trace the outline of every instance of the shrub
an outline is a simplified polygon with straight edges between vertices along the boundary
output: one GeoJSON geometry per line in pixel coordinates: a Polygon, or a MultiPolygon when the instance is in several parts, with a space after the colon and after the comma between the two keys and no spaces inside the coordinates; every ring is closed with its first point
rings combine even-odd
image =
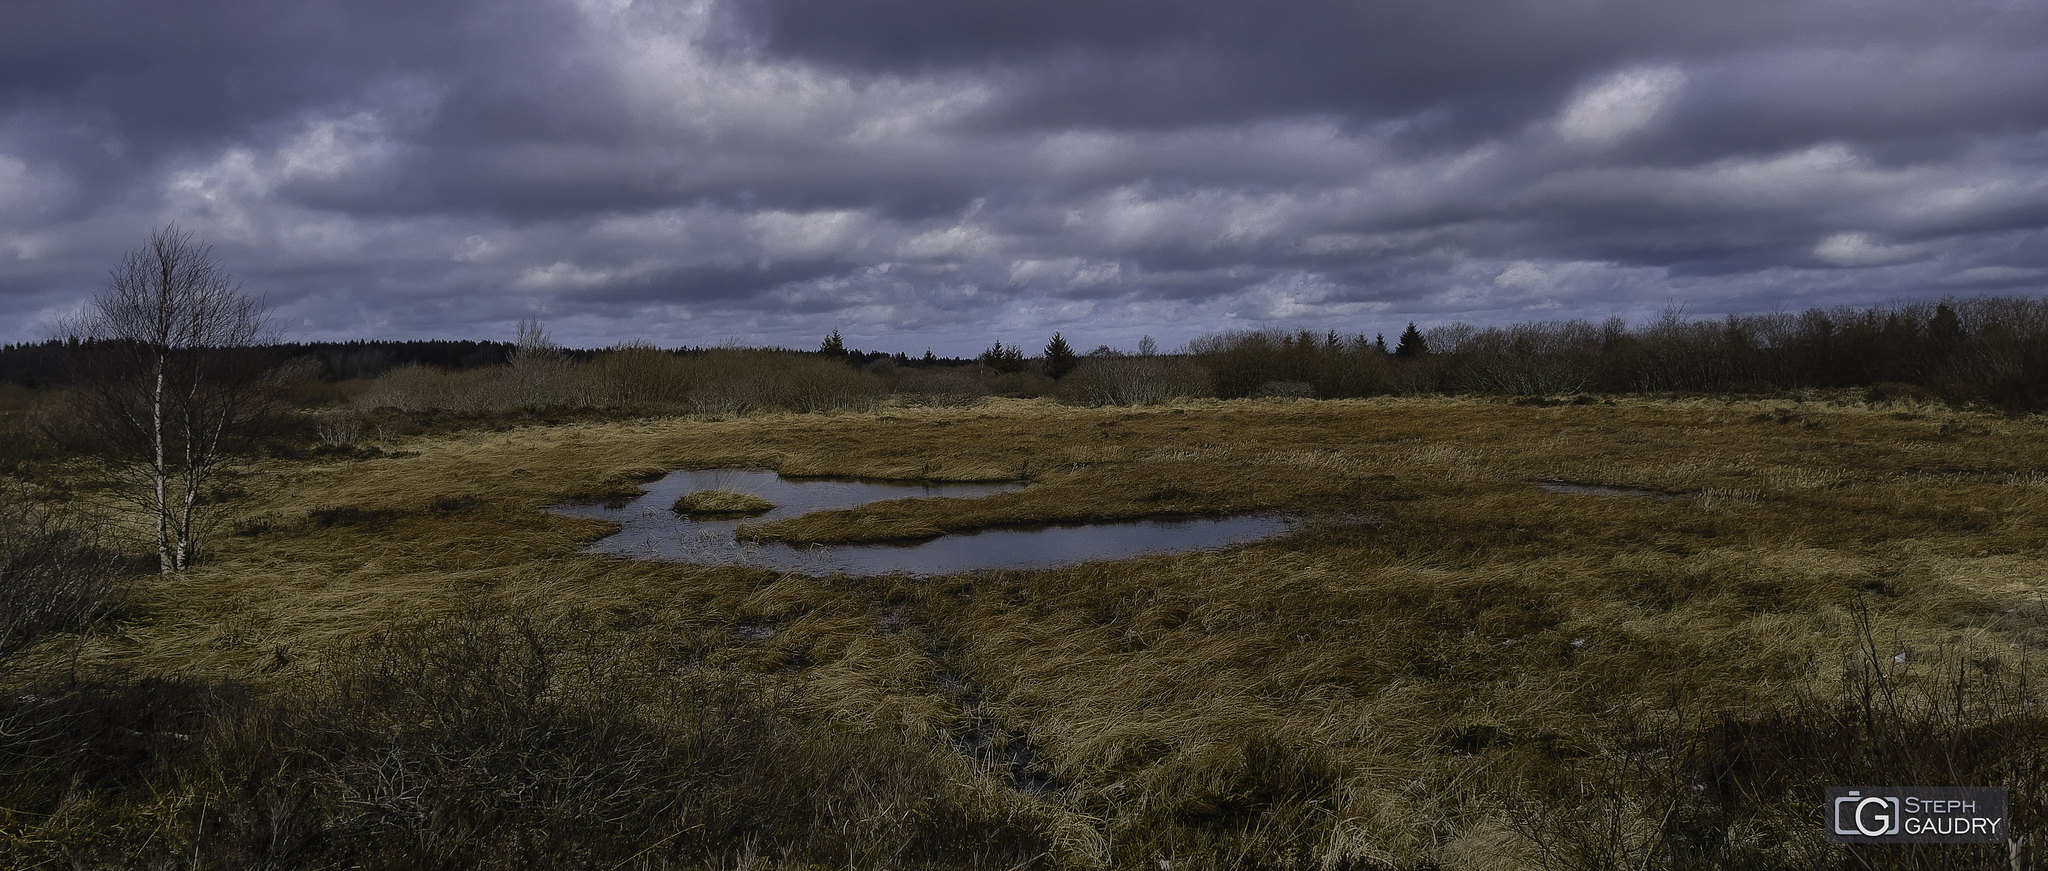
{"type": "Polygon", "coordinates": [[[954,407],[971,405],[989,394],[989,389],[972,366],[931,365],[918,367],[897,367],[893,373],[895,390],[899,398],[909,404],[940,407],[954,407]]]}
{"type": "Polygon", "coordinates": [[[92,534],[65,522],[61,517],[32,503],[26,496],[13,488],[0,488],[0,657],[18,651],[48,633],[84,629],[117,604],[121,562],[116,554],[100,546],[92,534]]]}
{"type": "MultiPolygon", "coordinates": [[[[1825,787],[1843,785],[1982,785],[2008,788],[2011,832],[2037,832],[2048,805],[2048,721],[2038,709],[2024,666],[1933,654],[1930,664],[1907,663],[1881,652],[1860,609],[1861,649],[1852,652],[1837,690],[1801,693],[1775,711],[1710,713],[1684,710],[1623,712],[1603,735],[1582,746],[1533,758],[1526,749],[1510,815],[1517,829],[1543,852],[1546,867],[1565,869],[1633,867],[1708,868],[1795,867],[1862,868],[1870,855],[1824,843],[1816,811],[1825,787]]],[[[1917,847],[1884,845],[1885,868],[1989,867],[2005,858],[2005,846],[1941,845],[1917,847]]]]}
{"type": "Polygon", "coordinates": [[[133,843],[119,844],[119,825],[100,825],[94,807],[149,799],[152,782],[163,786],[200,761],[203,740],[218,714],[241,699],[239,687],[208,680],[114,677],[109,679],[27,687],[30,691],[0,695],[0,805],[7,809],[6,821],[14,826],[0,826],[0,867],[163,867],[159,863],[138,861],[133,843]],[[21,814],[37,817],[48,831],[21,826],[21,814]],[[63,832],[67,825],[84,831],[63,832]]]}
{"type": "Polygon", "coordinates": [[[886,732],[856,733],[808,720],[773,692],[703,676],[653,681],[616,661],[581,655],[562,637],[522,617],[478,613],[399,628],[359,646],[313,687],[247,707],[218,726],[207,759],[218,775],[203,824],[194,808],[184,819],[202,856],[221,867],[294,866],[388,868],[675,867],[762,850],[785,861],[836,867],[1011,866],[1045,855],[1049,846],[1032,821],[1002,811],[958,783],[954,772],[906,736],[886,732]]]}
{"type": "Polygon", "coordinates": [[[322,443],[332,447],[351,447],[361,438],[364,424],[362,416],[343,410],[331,410],[320,415],[315,424],[317,435],[322,443]]]}
{"type": "Polygon", "coordinates": [[[1017,398],[1033,398],[1048,395],[1054,391],[1056,383],[1050,378],[1042,374],[1026,371],[1008,372],[990,371],[984,382],[988,391],[996,395],[1017,398]]]}
{"type": "Polygon", "coordinates": [[[1599,328],[1582,320],[1556,323],[1521,324],[1502,329],[1488,329],[1475,332],[1457,346],[1457,360],[1452,375],[1457,389],[1481,392],[1526,395],[1576,394],[1592,388],[1598,379],[1603,336],[1599,328]]]}
{"type": "Polygon", "coordinates": [[[388,409],[404,412],[447,411],[465,412],[483,410],[486,405],[486,386],[492,370],[475,370],[452,372],[421,364],[407,364],[395,368],[376,379],[357,401],[357,407],[363,410],[388,409]]]}
{"type": "Polygon", "coordinates": [[[848,367],[842,361],[786,352],[746,350],[717,350],[692,359],[696,387],[688,394],[693,411],[708,414],[737,414],[760,410],[803,412],[867,410],[887,395],[887,381],[880,376],[848,367]]]}
{"type": "Polygon", "coordinates": [[[1253,394],[1258,397],[1265,398],[1308,399],[1314,398],[1314,387],[1306,382],[1294,381],[1270,381],[1260,384],[1253,394]]]}
{"type": "Polygon", "coordinates": [[[1091,356],[1081,361],[1074,372],[1061,382],[1059,396],[1064,401],[1076,404],[1125,406],[1153,404],[1208,394],[1209,375],[1204,369],[1185,359],[1160,357],[1109,355],[1091,356]]]}
{"type": "Polygon", "coordinates": [[[1189,356],[1212,373],[1214,395],[1224,398],[1258,396],[1263,385],[1291,382],[1310,385],[1309,395],[1326,398],[1366,396],[1388,392],[1392,387],[1388,357],[1361,335],[1346,341],[1333,332],[1323,334],[1268,330],[1225,333],[1198,338],[1189,344],[1189,356]]]}
{"type": "Polygon", "coordinates": [[[687,359],[644,343],[630,342],[614,346],[580,367],[579,371],[589,384],[589,400],[598,406],[616,408],[665,409],[688,407],[690,391],[696,386],[696,372],[687,359]]]}
{"type": "Polygon", "coordinates": [[[32,433],[0,429],[0,473],[23,473],[37,464],[54,458],[57,454],[48,439],[38,438],[32,433]]]}

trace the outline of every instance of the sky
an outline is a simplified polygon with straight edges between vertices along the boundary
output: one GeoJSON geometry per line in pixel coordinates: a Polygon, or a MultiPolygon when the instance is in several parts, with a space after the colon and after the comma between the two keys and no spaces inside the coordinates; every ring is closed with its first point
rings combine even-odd
{"type": "Polygon", "coordinates": [[[1408,322],[1473,324],[1789,311],[2048,291],[2048,9],[2040,0],[857,0],[307,0],[297,3],[133,0],[0,1],[0,342],[39,341],[101,291],[118,259],[170,223],[204,241],[291,340],[511,338],[519,321],[538,317],[564,345],[815,345],[835,329],[852,348],[968,356],[1000,340],[1035,351],[1057,330],[1081,350],[1263,327],[1394,335],[1408,322]]]}

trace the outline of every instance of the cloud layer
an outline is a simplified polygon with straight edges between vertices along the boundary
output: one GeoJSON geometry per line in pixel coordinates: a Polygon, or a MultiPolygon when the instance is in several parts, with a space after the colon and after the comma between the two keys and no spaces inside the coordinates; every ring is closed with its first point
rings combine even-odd
{"type": "Polygon", "coordinates": [[[811,343],[836,328],[856,347],[969,354],[998,339],[1033,346],[1058,329],[1084,348],[1263,325],[1392,333],[1406,323],[1642,317],[1676,303],[1697,314],[1878,303],[1951,294],[2043,292],[2048,267],[2048,7],[2022,0],[1740,0],[1705,5],[1635,0],[1205,0],[1067,0],[992,5],[939,0],[497,0],[486,2],[147,3],[101,0],[29,6],[0,37],[0,342],[32,340],[97,290],[119,255],[171,220],[202,237],[296,338],[505,337],[519,318],[541,316],[570,343],[811,343]]]}

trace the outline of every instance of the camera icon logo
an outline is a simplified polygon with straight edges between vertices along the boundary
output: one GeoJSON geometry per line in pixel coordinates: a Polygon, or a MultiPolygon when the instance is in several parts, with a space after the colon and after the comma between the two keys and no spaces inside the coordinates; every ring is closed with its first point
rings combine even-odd
{"type": "Polygon", "coordinates": [[[1834,800],[1833,832],[1837,835],[1875,837],[1900,834],[1902,819],[1900,800],[1897,796],[1864,796],[1853,790],[1834,800]]]}

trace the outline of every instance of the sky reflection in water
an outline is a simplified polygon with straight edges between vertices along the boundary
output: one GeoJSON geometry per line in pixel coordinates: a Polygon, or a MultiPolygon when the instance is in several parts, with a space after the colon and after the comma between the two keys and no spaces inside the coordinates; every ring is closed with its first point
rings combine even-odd
{"type": "Polygon", "coordinates": [[[733,533],[741,525],[898,498],[976,498],[1022,488],[1021,483],[933,484],[846,479],[786,479],[771,470],[680,470],[646,486],[647,493],[618,508],[590,505],[555,506],[558,513],[601,519],[621,524],[622,530],[593,544],[590,551],[639,558],[725,565],[742,564],[815,575],[838,573],[865,575],[896,573],[931,575],[986,569],[1036,569],[1096,560],[1116,560],[1147,554],[1219,548],[1269,537],[1289,529],[1287,518],[1264,515],[989,529],[907,544],[804,546],[736,541],[733,533]],[[777,506],[770,512],[745,518],[691,521],[669,510],[677,497],[706,488],[756,494],[777,506]]]}

